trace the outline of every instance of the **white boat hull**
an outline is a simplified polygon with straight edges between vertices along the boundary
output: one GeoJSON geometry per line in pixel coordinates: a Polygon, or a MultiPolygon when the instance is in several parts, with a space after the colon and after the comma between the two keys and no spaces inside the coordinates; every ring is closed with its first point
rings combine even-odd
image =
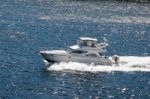
{"type": "Polygon", "coordinates": [[[89,64],[100,65],[107,65],[111,66],[112,64],[112,63],[110,59],[106,57],[102,57],[94,58],[77,55],[75,55],[68,53],[60,53],[62,54],[48,53],[43,51],[41,52],[40,53],[44,59],[50,63],[50,64],[54,63],[65,62],[76,62],[89,64]]]}

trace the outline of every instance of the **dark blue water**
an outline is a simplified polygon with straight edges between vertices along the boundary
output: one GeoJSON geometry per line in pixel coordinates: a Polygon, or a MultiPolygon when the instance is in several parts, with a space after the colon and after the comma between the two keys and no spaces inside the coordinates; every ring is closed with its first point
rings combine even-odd
{"type": "Polygon", "coordinates": [[[68,71],[47,71],[41,57],[36,54],[37,51],[47,49],[51,50],[54,49],[66,49],[70,45],[76,43],[76,40],[81,36],[86,36],[95,37],[99,40],[106,40],[110,45],[108,49],[108,55],[112,55],[117,54],[123,56],[150,56],[150,4],[148,3],[113,1],[106,1],[96,0],[92,1],[86,0],[47,0],[1,0],[0,3],[0,99],[73,99],[119,99],[150,99],[150,78],[149,80],[150,73],[142,71],[132,72],[95,72],[97,73],[70,70],[68,71]]]}

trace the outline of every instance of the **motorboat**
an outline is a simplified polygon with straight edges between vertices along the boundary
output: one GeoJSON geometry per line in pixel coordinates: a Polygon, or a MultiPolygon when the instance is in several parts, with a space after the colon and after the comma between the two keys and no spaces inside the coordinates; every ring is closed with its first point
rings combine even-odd
{"type": "Polygon", "coordinates": [[[45,51],[41,51],[39,52],[44,59],[45,60],[50,64],[58,63],[63,62],[76,62],[89,64],[98,65],[107,65],[111,66],[112,64],[112,63],[111,59],[107,56],[103,54],[107,52],[107,48],[108,44],[103,42],[102,43],[98,43],[96,38],[84,37],[80,37],[79,40],[78,40],[76,45],[74,45],[70,46],[68,50],[57,50],[45,51]]]}

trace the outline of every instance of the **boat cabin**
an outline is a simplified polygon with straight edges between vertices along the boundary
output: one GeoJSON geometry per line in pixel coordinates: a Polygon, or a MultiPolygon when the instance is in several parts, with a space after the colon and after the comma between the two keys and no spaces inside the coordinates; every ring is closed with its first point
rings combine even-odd
{"type": "Polygon", "coordinates": [[[93,38],[85,37],[81,37],[78,42],[78,45],[81,46],[91,47],[95,47],[95,45],[97,41],[97,39],[93,38]]]}

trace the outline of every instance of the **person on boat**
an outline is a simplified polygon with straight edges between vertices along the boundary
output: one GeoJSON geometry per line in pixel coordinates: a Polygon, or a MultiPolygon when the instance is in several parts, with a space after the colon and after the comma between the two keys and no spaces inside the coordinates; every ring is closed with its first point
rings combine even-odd
{"type": "Polygon", "coordinates": [[[119,57],[116,55],[115,54],[112,58],[112,60],[113,60],[115,64],[119,64],[119,57]]]}

